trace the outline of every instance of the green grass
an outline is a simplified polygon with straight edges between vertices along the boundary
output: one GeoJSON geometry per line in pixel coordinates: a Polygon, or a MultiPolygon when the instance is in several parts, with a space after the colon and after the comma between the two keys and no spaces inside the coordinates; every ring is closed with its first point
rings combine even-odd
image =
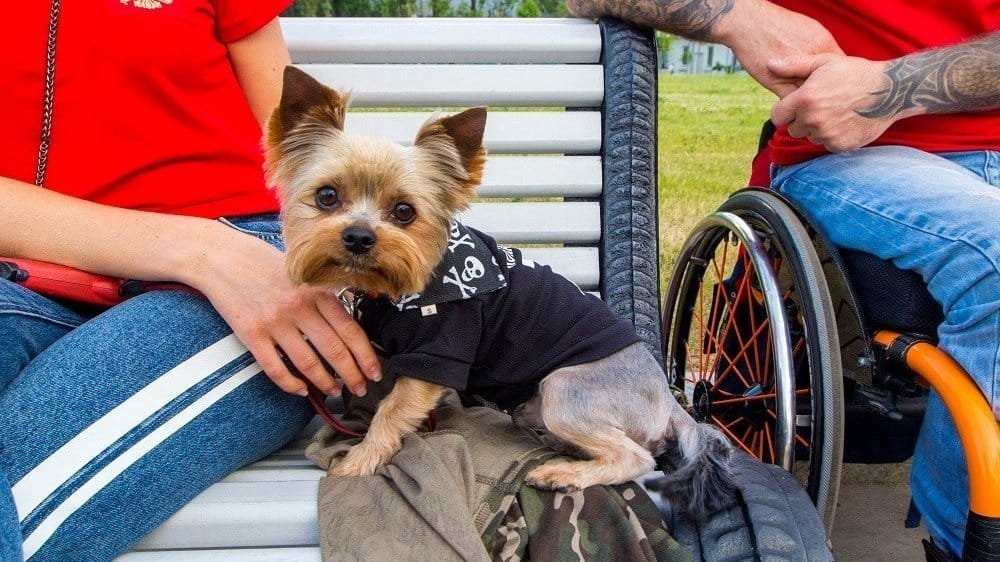
{"type": "Polygon", "coordinates": [[[769,114],[774,96],[745,75],[673,75],[661,74],[659,84],[659,123],[658,170],[661,288],[665,289],[674,262],[684,240],[697,221],[714,210],[728,195],[746,184],[751,160],[755,153],[760,127],[769,114]]]}

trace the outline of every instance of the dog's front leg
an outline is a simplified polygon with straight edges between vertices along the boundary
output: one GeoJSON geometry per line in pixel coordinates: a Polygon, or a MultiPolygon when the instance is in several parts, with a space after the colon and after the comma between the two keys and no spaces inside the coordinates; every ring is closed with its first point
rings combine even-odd
{"type": "Polygon", "coordinates": [[[407,377],[399,377],[392,391],[380,402],[367,433],[362,442],[352,448],[343,460],[332,467],[329,472],[329,476],[366,476],[374,474],[377,468],[391,459],[399,449],[405,435],[414,431],[427,418],[428,414],[437,404],[446,388],[439,385],[407,377]]]}

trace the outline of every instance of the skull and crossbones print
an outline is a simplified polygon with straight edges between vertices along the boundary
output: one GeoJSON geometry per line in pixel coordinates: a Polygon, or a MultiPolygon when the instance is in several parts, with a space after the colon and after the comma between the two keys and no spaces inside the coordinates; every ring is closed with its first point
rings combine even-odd
{"type": "Polygon", "coordinates": [[[436,268],[433,278],[421,293],[405,295],[394,303],[399,311],[420,308],[428,305],[470,298],[475,295],[490,292],[506,286],[507,282],[504,273],[486,243],[473,232],[457,221],[450,223],[448,244],[441,261],[436,268]]]}

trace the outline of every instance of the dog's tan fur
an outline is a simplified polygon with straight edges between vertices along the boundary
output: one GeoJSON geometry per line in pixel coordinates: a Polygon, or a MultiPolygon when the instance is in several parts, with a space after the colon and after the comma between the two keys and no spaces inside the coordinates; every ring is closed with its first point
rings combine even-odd
{"type": "MultiPolygon", "coordinates": [[[[398,297],[423,290],[446,249],[450,219],[469,204],[482,178],[485,155],[482,140],[487,110],[478,107],[449,117],[434,116],[420,128],[410,148],[384,140],[355,136],[343,131],[348,97],[323,86],[304,73],[288,67],[281,104],[270,119],[266,139],[268,179],[281,194],[288,272],[293,281],[337,289],[347,287],[398,297]],[[360,227],[375,235],[370,250],[349,252],[343,241],[344,229],[360,227]],[[322,209],[316,196],[322,189],[335,189],[339,206],[322,209]],[[393,212],[402,201],[416,210],[414,221],[405,224],[393,212]]],[[[708,492],[695,494],[694,509],[722,501],[710,491],[723,475],[726,449],[720,436],[709,435],[673,400],[657,362],[641,344],[635,344],[602,360],[554,370],[541,381],[538,394],[513,413],[517,424],[545,429],[586,459],[548,462],[529,472],[527,482],[540,487],[574,490],[597,484],[618,484],[640,476],[654,469],[653,451],[673,450],[679,478],[697,479],[708,492]]],[[[404,435],[414,431],[439,401],[444,387],[402,376],[380,405],[366,436],[329,474],[336,476],[368,476],[397,453],[404,435]]]]}
{"type": "Polygon", "coordinates": [[[360,476],[373,474],[379,466],[389,461],[400,448],[403,436],[416,430],[427,417],[429,412],[434,409],[446,389],[439,385],[407,377],[401,377],[396,383],[391,392],[381,401],[363,441],[351,449],[346,458],[332,467],[329,472],[329,476],[360,476]]]}

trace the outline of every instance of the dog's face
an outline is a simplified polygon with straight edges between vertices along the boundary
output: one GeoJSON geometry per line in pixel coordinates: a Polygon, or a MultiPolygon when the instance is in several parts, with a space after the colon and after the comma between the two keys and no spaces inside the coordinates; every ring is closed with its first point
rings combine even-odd
{"type": "Polygon", "coordinates": [[[281,103],[271,116],[265,137],[267,179],[280,193],[289,277],[295,282],[334,288],[351,287],[392,296],[420,292],[429,280],[447,245],[449,223],[455,213],[467,207],[481,179],[485,156],[482,139],[486,116],[486,108],[475,108],[450,117],[433,117],[418,130],[413,146],[406,147],[386,140],[352,135],[343,131],[348,96],[327,88],[300,70],[286,67],[281,103]]]}

